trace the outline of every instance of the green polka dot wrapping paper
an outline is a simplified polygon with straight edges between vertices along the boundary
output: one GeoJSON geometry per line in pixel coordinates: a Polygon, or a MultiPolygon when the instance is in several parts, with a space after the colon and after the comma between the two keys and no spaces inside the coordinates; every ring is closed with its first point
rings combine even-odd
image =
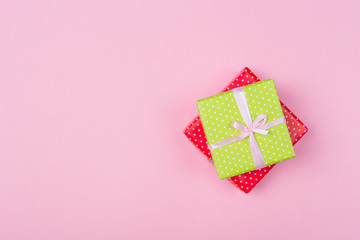
{"type": "Polygon", "coordinates": [[[221,146],[210,150],[220,179],[224,179],[254,170],[259,168],[257,162],[259,153],[264,162],[264,166],[268,166],[295,157],[293,147],[285,121],[279,122],[284,117],[274,82],[270,79],[245,86],[239,89],[243,92],[244,99],[243,103],[238,101],[237,91],[229,91],[207,98],[196,101],[199,113],[205,132],[206,137],[210,146],[215,146],[220,143],[221,146]],[[234,122],[250,128],[247,123],[250,120],[244,119],[244,111],[239,111],[247,105],[251,124],[255,123],[259,116],[267,115],[268,119],[263,119],[262,123],[268,125],[272,123],[277,123],[263,131],[263,130],[251,132],[260,152],[256,152],[250,136],[222,145],[221,143],[245,134],[246,130],[233,127],[234,122]]]}

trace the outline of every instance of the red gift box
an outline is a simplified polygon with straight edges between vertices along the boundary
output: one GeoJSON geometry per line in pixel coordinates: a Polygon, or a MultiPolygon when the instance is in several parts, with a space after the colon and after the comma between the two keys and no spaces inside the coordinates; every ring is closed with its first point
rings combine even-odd
{"type": "MultiPolygon", "coordinates": [[[[211,153],[208,148],[207,141],[203,127],[199,115],[185,128],[184,132],[188,139],[200,150],[204,153],[211,162],[212,159],[211,153]]],[[[246,193],[249,193],[256,185],[276,164],[263,168],[232,177],[229,179],[233,184],[246,193]]],[[[304,136],[308,129],[281,101],[283,111],[293,145],[294,145],[304,136]]],[[[223,90],[222,92],[230,90],[237,87],[240,87],[260,81],[260,80],[249,68],[245,67],[223,90]]]]}

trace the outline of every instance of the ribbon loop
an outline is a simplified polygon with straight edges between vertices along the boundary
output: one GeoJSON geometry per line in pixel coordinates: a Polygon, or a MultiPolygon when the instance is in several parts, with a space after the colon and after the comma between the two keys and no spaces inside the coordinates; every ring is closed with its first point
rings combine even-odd
{"type": "Polygon", "coordinates": [[[211,150],[225,146],[235,142],[240,141],[250,136],[250,147],[254,163],[256,169],[262,168],[266,166],[266,163],[264,159],[260,149],[254,135],[254,132],[264,135],[267,135],[268,133],[267,129],[274,127],[282,123],[286,123],[284,117],[275,120],[271,122],[267,123],[266,122],[270,117],[264,114],[259,114],[252,122],[248,104],[246,98],[245,93],[242,87],[240,87],[232,90],[242,118],[246,125],[246,126],[236,121],[231,122],[231,126],[238,130],[242,132],[241,134],[224,140],[210,145],[207,147],[211,150]]]}
{"type": "Polygon", "coordinates": [[[236,121],[233,121],[231,125],[233,127],[242,132],[245,132],[247,129],[245,126],[240,123],[236,121]]]}
{"type": "Polygon", "coordinates": [[[259,114],[256,119],[255,119],[253,123],[256,127],[256,128],[264,125],[269,118],[270,117],[264,114],[259,114]]]}

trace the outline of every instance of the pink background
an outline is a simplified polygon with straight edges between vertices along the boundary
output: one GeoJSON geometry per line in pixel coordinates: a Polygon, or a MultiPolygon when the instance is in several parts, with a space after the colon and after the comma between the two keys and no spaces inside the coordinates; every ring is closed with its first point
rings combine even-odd
{"type": "Polygon", "coordinates": [[[6,0],[0,4],[0,239],[8,240],[151,239],[294,239],[359,239],[360,203],[359,183],[359,136],[358,132],[360,73],[360,1],[168,1],[164,0],[144,1],[26,1],[6,0]],[[307,125],[311,131],[295,146],[297,158],[277,165],[250,194],[246,195],[227,182],[219,180],[214,168],[184,136],[182,130],[196,113],[196,100],[217,93],[245,66],[249,66],[261,79],[275,78],[280,97],[307,125]]]}

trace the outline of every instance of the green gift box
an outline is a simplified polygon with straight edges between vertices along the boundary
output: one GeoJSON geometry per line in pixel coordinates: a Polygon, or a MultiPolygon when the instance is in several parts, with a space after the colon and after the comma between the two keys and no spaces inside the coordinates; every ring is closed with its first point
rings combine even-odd
{"type": "Polygon", "coordinates": [[[294,151],[275,86],[274,81],[270,79],[252,84],[197,101],[197,105],[210,150],[220,179],[228,178],[234,176],[270,165],[295,157],[294,151]]]}

